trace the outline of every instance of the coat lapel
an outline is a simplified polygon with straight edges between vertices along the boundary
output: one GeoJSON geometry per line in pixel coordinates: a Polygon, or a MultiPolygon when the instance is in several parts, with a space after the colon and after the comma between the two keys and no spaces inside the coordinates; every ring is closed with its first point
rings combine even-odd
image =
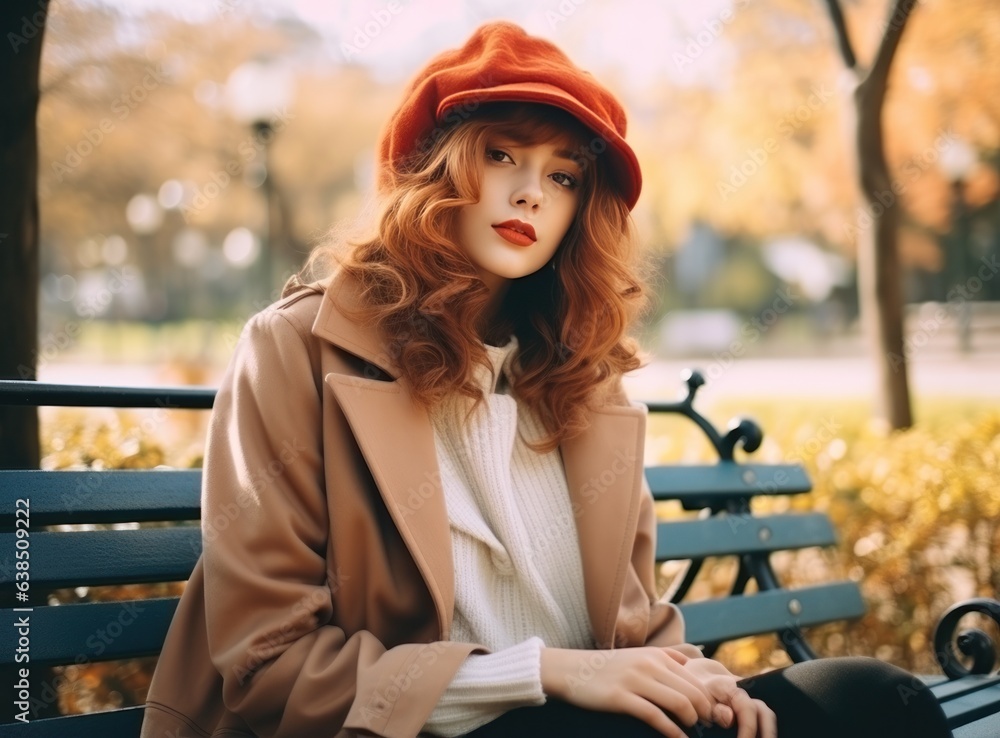
{"type": "Polygon", "coordinates": [[[614,643],[615,627],[637,526],[641,499],[646,408],[640,405],[606,407],[590,413],[590,427],[575,437],[564,441],[560,448],[579,537],[584,574],[587,605],[595,639],[600,648],[611,648],[614,643]]]}
{"type": "Polygon", "coordinates": [[[413,401],[402,380],[387,382],[330,372],[324,380],[332,390],[350,425],[392,518],[424,578],[436,607],[442,638],[448,638],[454,607],[454,579],[449,525],[437,462],[432,428],[427,412],[413,401]]]}
{"type": "MultiPolygon", "coordinates": [[[[454,610],[454,576],[448,519],[429,414],[413,400],[404,379],[384,381],[333,372],[325,377],[349,423],[389,511],[424,578],[436,607],[442,638],[448,639],[454,610]]],[[[590,412],[590,426],[575,438],[565,441],[560,448],[580,542],[588,612],[595,639],[601,647],[611,647],[639,513],[646,409],[636,404],[609,406],[590,412]]],[[[393,377],[401,375],[394,356],[374,330],[362,328],[342,312],[337,304],[352,307],[358,304],[357,284],[338,271],[329,283],[312,332],[359,357],[393,377]]]]}

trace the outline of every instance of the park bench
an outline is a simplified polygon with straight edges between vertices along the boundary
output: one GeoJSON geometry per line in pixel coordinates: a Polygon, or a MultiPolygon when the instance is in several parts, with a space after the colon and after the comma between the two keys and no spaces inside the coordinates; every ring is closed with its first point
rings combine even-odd
{"type": "MultiPolygon", "coordinates": [[[[3,614],[5,635],[0,653],[0,670],[15,685],[17,636],[13,625],[26,614],[13,607],[30,607],[30,664],[34,674],[42,667],[156,655],[161,648],[179,598],[49,605],[47,593],[58,588],[187,580],[200,554],[200,469],[91,471],[0,470],[0,584],[5,594],[3,614]],[[30,499],[30,586],[28,602],[14,602],[16,575],[13,553],[19,547],[17,499],[30,499]],[[46,530],[47,526],[154,522],[173,522],[171,526],[124,529],[46,530]],[[105,631],[111,638],[94,638],[105,631]]],[[[692,406],[703,377],[695,371],[688,374],[686,396],[675,402],[647,402],[651,413],[672,413],[688,418],[702,429],[720,458],[713,464],[647,466],[645,475],[656,500],[677,500],[685,510],[701,511],[689,518],[658,522],[657,561],[689,561],[671,589],[671,598],[685,614],[689,641],[704,645],[709,655],[722,643],[746,636],[773,633],[794,662],[816,658],[801,629],[863,615],[865,608],[857,583],[845,581],[791,589],[782,586],[770,563],[774,552],[833,545],[837,539],[829,518],[817,512],[752,515],[749,502],[759,495],[794,495],[809,491],[812,483],[798,464],[753,464],[733,460],[737,445],[750,454],[759,447],[763,433],[752,420],[735,421],[723,435],[692,406]],[[729,596],[690,603],[685,598],[706,558],[737,556],[738,567],[729,596]],[[756,592],[746,590],[752,579],[756,592]]],[[[921,677],[941,702],[957,738],[1000,737],[1000,677],[991,674],[995,656],[989,638],[977,631],[960,634],[959,649],[973,657],[973,675],[956,660],[951,643],[960,616],[969,611],[988,613],[1000,624],[1000,602],[977,600],[951,608],[938,626],[934,645],[947,676],[921,677]]],[[[0,379],[0,405],[210,409],[215,390],[202,388],[150,389],[69,386],[0,379]]],[[[0,736],[137,736],[144,707],[140,705],[88,714],[0,724],[0,736]]],[[[35,687],[34,694],[53,700],[52,691],[35,687]]]]}

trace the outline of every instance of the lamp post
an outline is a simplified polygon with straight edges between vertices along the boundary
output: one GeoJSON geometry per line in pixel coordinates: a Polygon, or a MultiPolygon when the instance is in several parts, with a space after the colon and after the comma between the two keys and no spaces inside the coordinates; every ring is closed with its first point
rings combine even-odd
{"type": "Polygon", "coordinates": [[[163,279],[165,274],[160,256],[155,250],[154,235],[163,223],[164,213],[156,197],[145,193],[140,193],[131,198],[126,207],[126,220],[138,239],[139,243],[138,256],[146,298],[147,319],[159,321],[165,317],[168,308],[164,282],[154,282],[154,275],[159,275],[158,279],[163,279]]]}
{"type": "MultiPolygon", "coordinates": [[[[292,78],[287,68],[276,63],[270,57],[261,57],[242,64],[231,73],[225,85],[226,106],[233,118],[249,126],[253,134],[252,141],[254,155],[246,164],[256,163],[254,177],[244,173],[244,181],[252,187],[262,186],[265,202],[264,224],[261,234],[260,278],[265,298],[269,304],[274,282],[275,248],[277,244],[275,224],[278,210],[273,181],[269,169],[269,148],[275,134],[274,120],[291,100],[292,78]]],[[[241,146],[241,152],[251,150],[241,146]]]]}
{"type": "MultiPolygon", "coordinates": [[[[950,292],[953,287],[964,286],[967,278],[969,220],[965,200],[965,183],[969,174],[975,166],[977,158],[975,150],[962,139],[956,137],[949,146],[942,151],[938,164],[950,183],[952,223],[951,243],[945,258],[946,270],[949,280],[946,292],[950,292]]],[[[959,349],[963,354],[971,351],[971,306],[968,299],[963,299],[958,306],[959,330],[959,349]]]]}

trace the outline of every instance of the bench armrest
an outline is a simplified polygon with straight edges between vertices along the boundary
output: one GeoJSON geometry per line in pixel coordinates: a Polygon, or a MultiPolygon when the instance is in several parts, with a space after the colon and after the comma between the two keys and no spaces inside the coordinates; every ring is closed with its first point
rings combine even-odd
{"type": "Polygon", "coordinates": [[[964,678],[972,674],[985,675],[991,672],[997,660],[996,649],[990,637],[983,631],[975,628],[964,630],[957,636],[956,643],[959,653],[972,658],[971,667],[967,668],[959,660],[952,646],[952,641],[960,620],[967,614],[978,613],[989,617],[1000,626],[1000,601],[986,598],[974,598],[952,606],[941,618],[934,631],[933,639],[935,656],[944,673],[952,680],[964,678]]]}

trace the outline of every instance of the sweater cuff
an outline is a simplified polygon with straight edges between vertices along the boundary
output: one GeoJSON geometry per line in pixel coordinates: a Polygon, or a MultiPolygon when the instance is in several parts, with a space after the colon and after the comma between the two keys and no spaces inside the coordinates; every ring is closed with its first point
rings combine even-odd
{"type": "Polygon", "coordinates": [[[471,731],[495,719],[507,711],[520,706],[544,704],[546,699],[541,683],[540,666],[541,653],[544,643],[540,637],[533,637],[511,647],[489,654],[472,654],[467,657],[442,696],[424,727],[425,731],[442,736],[457,736],[471,731]]]}

